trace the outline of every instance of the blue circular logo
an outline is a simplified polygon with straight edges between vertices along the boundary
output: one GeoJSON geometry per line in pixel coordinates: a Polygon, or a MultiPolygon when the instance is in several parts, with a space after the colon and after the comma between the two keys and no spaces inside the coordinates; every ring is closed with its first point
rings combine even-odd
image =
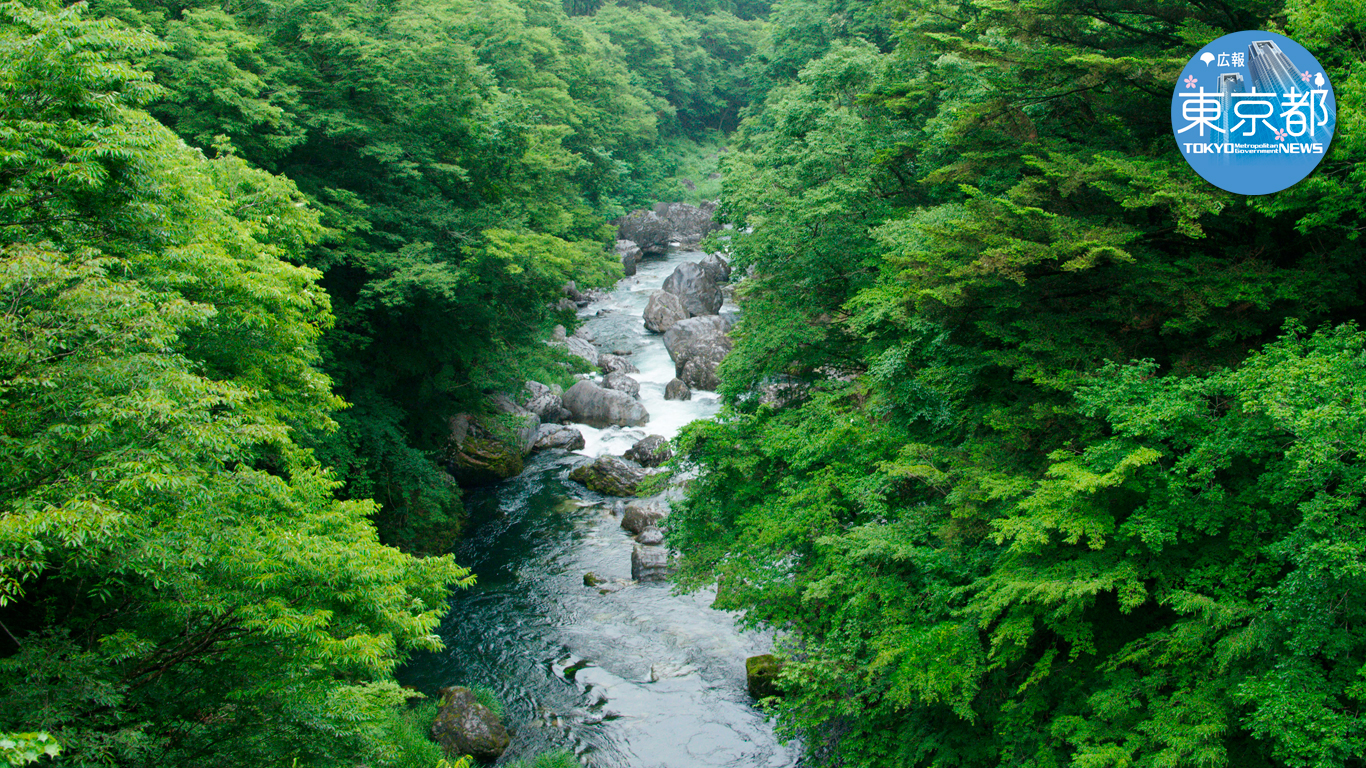
{"type": "Polygon", "coordinates": [[[1333,90],[1323,67],[1306,49],[1283,35],[1259,31],[1243,31],[1221,37],[1201,49],[1185,66],[1173,92],[1171,115],[1174,137],[1184,158],[1202,178],[1229,192],[1252,195],[1270,194],[1290,187],[1311,173],[1327,151],[1337,121],[1333,90]]]}

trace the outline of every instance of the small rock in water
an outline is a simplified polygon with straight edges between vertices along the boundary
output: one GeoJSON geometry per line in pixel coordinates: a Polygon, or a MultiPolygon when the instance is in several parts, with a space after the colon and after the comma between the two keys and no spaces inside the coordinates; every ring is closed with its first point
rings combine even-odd
{"type": "Polygon", "coordinates": [[[591,571],[584,574],[583,579],[584,586],[591,587],[596,587],[606,582],[606,580],[594,572],[591,571]]]}
{"type": "Polygon", "coordinates": [[[625,501],[618,500],[611,506],[611,514],[615,517],[619,517],[623,515],[625,510],[625,501]]]}
{"type": "Polygon", "coordinates": [[[692,393],[687,384],[680,379],[674,378],[666,385],[665,392],[665,400],[673,400],[686,401],[691,399],[692,393]]]}
{"type": "Polygon", "coordinates": [[[641,544],[652,546],[662,545],[664,541],[664,537],[663,533],[658,527],[650,526],[636,536],[636,541],[641,544]]]}

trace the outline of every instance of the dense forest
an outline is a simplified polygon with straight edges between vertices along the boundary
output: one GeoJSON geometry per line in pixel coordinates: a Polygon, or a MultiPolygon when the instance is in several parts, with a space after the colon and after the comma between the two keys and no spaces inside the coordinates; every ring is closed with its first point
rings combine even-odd
{"type": "Polygon", "coordinates": [[[683,589],[717,585],[716,605],[776,634],[783,667],[768,708],[816,766],[1351,766],[1366,762],[1366,518],[1366,344],[1360,228],[1366,213],[1366,7],[1357,0],[562,0],[0,0],[0,755],[17,764],[152,766],[436,766],[393,673],[415,654],[437,650],[450,594],[476,578],[447,554],[462,532],[461,491],[442,464],[453,414],[489,410],[488,396],[531,379],[569,384],[582,362],[541,340],[578,319],[558,302],[564,285],[607,286],[621,276],[612,220],[651,203],[718,196],[723,220],[742,313],[722,369],[722,415],[684,430],[673,470],[690,484],[668,527],[683,589]],[[1167,116],[1174,81],[1192,52],[1237,30],[1279,30],[1305,45],[1327,68],[1338,102],[1338,133],[1317,172],[1287,191],[1253,198],[1219,191],[1181,161],[1167,116]]]}
{"type": "Polygon", "coordinates": [[[771,20],[776,57],[790,72],[742,122],[727,163],[722,212],[754,231],[734,241],[738,267],[754,274],[742,287],[744,315],[721,375],[732,407],[718,422],[693,424],[685,448],[701,474],[672,533],[694,583],[719,582],[719,603],[784,633],[787,660],[777,713],[820,764],[855,766],[1348,766],[1366,761],[1365,509],[1366,359],[1361,231],[1366,179],[1366,6],[1358,2],[1105,2],[777,2],[771,20]],[[1238,30],[1281,30],[1310,49],[1330,72],[1342,118],[1330,152],[1313,176],[1281,193],[1256,197],[1227,194],[1204,182],[1181,160],[1168,117],[1173,84],[1190,56],[1218,36],[1238,30]]]}

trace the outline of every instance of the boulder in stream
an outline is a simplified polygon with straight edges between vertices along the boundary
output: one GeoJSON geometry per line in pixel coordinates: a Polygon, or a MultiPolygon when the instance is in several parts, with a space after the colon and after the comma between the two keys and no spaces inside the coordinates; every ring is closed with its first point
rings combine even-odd
{"type": "Polygon", "coordinates": [[[643,321],[647,330],[657,333],[663,333],[669,330],[675,323],[688,318],[688,313],[681,300],[677,295],[663,291],[655,291],[651,296],[643,313],[643,321]]]}
{"type": "Polygon", "coordinates": [[[667,548],[663,546],[639,544],[633,546],[632,559],[632,579],[641,582],[653,582],[666,580],[671,571],[667,548]]]}
{"type": "Polygon", "coordinates": [[[640,484],[649,473],[646,469],[617,457],[608,455],[599,457],[589,464],[579,466],[570,473],[570,479],[583,484],[591,490],[608,495],[624,497],[634,496],[640,484]]]}
{"type": "Polygon", "coordinates": [[[712,279],[697,263],[678,264],[673,273],[663,282],[662,291],[678,296],[683,307],[689,316],[699,316],[716,315],[721,308],[724,298],[718,286],[712,279]]]}
{"type": "Polygon", "coordinates": [[[435,721],[430,730],[431,738],[439,744],[450,758],[455,759],[468,755],[485,762],[492,762],[500,757],[510,742],[510,735],[500,719],[490,710],[478,702],[474,693],[465,687],[456,686],[440,689],[440,707],[435,721]]]}
{"type": "Polygon", "coordinates": [[[720,385],[715,371],[732,347],[732,342],[727,335],[733,320],[727,316],[714,315],[692,318],[676,323],[665,335],[664,342],[675,364],[676,376],[691,388],[713,391],[720,385]]]}
{"type": "Polygon", "coordinates": [[[687,384],[678,378],[674,378],[667,383],[664,396],[665,400],[671,400],[686,401],[691,399],[692,395],[691,391],[687,384]]]}
{"type": "Polygon", "coordinates": [[[634,444],[623,456],[628,459],[636,462],[645,467],[657,467],[673,457],[673,452],[668,440],[660,435],[650,435],[634,444]]]}
{"type": "Polygon", "coordinates": [[[571,418],[575,421],[599,428],[610,426],[639,426],[649,422],[649,413],[634,397],[625,393],[604,388],[590,381],[580,380],[562,395],[563,406],[572,414],[571,418]]]}

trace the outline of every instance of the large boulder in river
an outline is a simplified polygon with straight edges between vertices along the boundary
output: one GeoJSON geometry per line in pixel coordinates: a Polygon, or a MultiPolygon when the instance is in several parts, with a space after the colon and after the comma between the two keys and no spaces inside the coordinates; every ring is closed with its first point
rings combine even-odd
{"type": "Polygon", "coordinates": [[[649,415],[644,406],[629,394],[604,388],[590,381],[580,380],[562,395],[562,401],[574,421],[600,428],[611,426],[639,426],[648,422],[649,415]]]}
{"type": "Polygon", "coordinates": [[[685,311],[691,316],[717,315],[725,298],[715,281],[696,263],[689,262],[678,265],[674,271],[664,282],[662,287],[663,291],[678,296],[685,311]]]}
{"type": "Polygon", "coordinates": [[[579,466],[570,473],[570,479],[583,484],[591,490],[608,495],[625,497],[634,496],[640,484],[650,473],[640,466],[617,457],[608,455],[599,457],[589,464],[579,466]]]}
{"type": "Polygon", "coordinates": [[[647,330],[657,333],[664,333],[678,321],[686,319],[689,315],[678,295],[664,291],[655,291],[651,296],[643,313],[644,324],[647,330]]]}
{"type": "Polygon", "coordinates": [[[497,760],[505,750],[510,742],[510,734],[497,716],[490,710],[478,702],[474,693],[467,688],[456,686],[441,689],[440,707],[435,721],[430,730],[431,738],[441,746],[448,757],[455,761],[468,754],[481,761],[490,762],[497,760]]]}
{"type": "Polygon", "coordinates": [[[616,240],[615,251],[621,262],[625,276],[629,277],[635,275],[637,266],[642,256],[642,249],[632,240],[616,240]]]}
{"type": "Polygon", "coordinates": [[[729,264],[719,254],[713,253],[708,255],[697,264],[715,283],[721,284],[729,281],[731,270],[729,264]]]}
{"type": "Polygon", "coordinates": [[[624,455],[627,459],[637,462],[645,467],[657,467],[673,457],[673,452],[668,440],[664,437],[659,435],[650,435],[634,444],[624,455]]]}
{"type": "Polygon", "coordinates": [[[533,450],[559,449],[569,451],[579,450],[584,448],[586,444],[584,436],[578,429],[568,426],[553,424],[544,424],[539,428],[533,450]]]}
{"type": "Polygon", "coordinates": [[[622,373],[613,372],[604,377],[602,385],[604,388],[621,392],[629,395],[634,398],[639,398],[640,384],[634,379],[622,373]]]}
{"type": "Polygon", "coordinates": [[[732,342],[726,334],[731,326],[732,319],[724,316],[713,315],[688,319],[675,324],[665,335],[664,344],[675,364],[676,374],[690,389],[715,390],[720,385],[715,371],[732,347],[732,342]]]}

